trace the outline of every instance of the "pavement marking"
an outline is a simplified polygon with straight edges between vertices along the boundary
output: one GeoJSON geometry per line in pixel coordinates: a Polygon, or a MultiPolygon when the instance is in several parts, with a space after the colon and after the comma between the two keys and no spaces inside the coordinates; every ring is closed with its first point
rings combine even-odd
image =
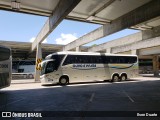
{"type": "Polygon", "coordinates": [[[125,91],[123,91],[126,96],[128,97],[131,102],[135,102],[134,101],[125,91]]]}
{"type": "Polygon", "coordinates": [[[92,93],[91,98],[90,96],[89,102],[92,102],[95,95],[95,93],[92,93]]]}

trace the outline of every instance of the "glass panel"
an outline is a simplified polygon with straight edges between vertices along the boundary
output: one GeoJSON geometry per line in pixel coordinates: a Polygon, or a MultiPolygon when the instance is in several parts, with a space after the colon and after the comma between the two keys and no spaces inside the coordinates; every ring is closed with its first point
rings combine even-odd
{"type": "Polygon", "coordinates": [[[54,71],[55,70],[56,70],[55,62],[51,61],[50,61],[47,63],[46,72],[45,71],[46,74],[54,71]]]}
{"type": "Polygon", "coordinates": [[[126,64],[133,63],[137,62],[137,57],[121,56],[99,56],[87,55],[89,56],[85,55],[68,55],[63,64],[64,65],[76,63],[90,63],[105,64],[111,63],[114,64],[124,64],[124,63],[126,64]]]}
{"type": "Polygon", "coordinates": [[[56,70],[57,70],[62,61],[64,57],[64,55],[54,55],[50,58],[53,59],[54,59],[55,69],[56,70]]]}
{"type": "Polygon", "coordinates": [[[0,48],[0,61],[6,60],[9,59],[10,55],[10,49],[5,48],[1,47],[0,48]]]}
{"type": "Polygon", "coordinates": [[[46,62],[42,62],[41,64],[42,70],[41,71],[41,75],[45,74],[46,62]]]}

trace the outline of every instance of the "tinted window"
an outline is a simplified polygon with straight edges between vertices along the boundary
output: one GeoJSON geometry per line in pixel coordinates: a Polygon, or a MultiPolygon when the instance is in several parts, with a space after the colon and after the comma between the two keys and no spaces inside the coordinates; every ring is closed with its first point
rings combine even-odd
{"type": "Polygon", "coordinates": [[[115,64],[120,64],[124,63],[126,64],[135,63],[137,61],[137,57],[121,56],[101,56],[85,55],[68,55],[65,60],[63,64],[64,65],[78,63],[91,63],[102,64],[106,64],[110,63],[115,64]]]}
{"type": "Polygon", "coordinates": [[[56,71],[57,70],[60,64],[64,57],[64,55],[53,55],[49,58],[52,59],[54,59],[55,67],[56,71]]]}
{"type": "Polygon", "coordinates": [[[96,64],[101,63],[103,62],[103,58],[102,60],[101,56],[86,55],[68,55],[65,60],[63,64],[64,65],[78,63],[98,63],[96,64]]]}
{"type": "Polygon", "coordinates": [[[45,72],[46,74],[54,71],[55,69],[55,65],[53,61],[49,61],[51,62],[47,62],[49,63],[47,64],[45,72]]]}
{"type": "Polygon", "coordinates": [[[41,64],[42,70],[41,71],[41,75],[45,74],[46,64],[46,62],[42,62],[41,64]]]}
{"type": "Polygon", "coordinates": [[[108,63],[121,64],[119,63],[123,64],[123,63],[127,64],[128,63],[129,64],[138,62],[137,61],[137,57],[121,56],[107,56],[108,60],[108,63]]]}
{"type": "Polygon", "coordinates": [[[0,61],[6,60],[10,58],[10,49],[5,48],[1,47],[3,48],[0,47],[0,61]]]}

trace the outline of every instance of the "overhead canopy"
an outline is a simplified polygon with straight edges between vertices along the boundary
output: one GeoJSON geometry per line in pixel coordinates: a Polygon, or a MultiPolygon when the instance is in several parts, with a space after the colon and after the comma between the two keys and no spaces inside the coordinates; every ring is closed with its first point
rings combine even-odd
{"type": "MultiPolygon", "coordinates": [[[[151,1],[152,0],[81,0],[81,1],[66,17],[66,19],[74,20],[79,21],[89,22],[99,24],[104,24],[109,23],[123,15],[147,3],[151,1]]],[[[52,11],[54,11],[60,0],[0,0],[0,9],[5,10],[13,11],[18,12],[23,12],[28,14],[32,14],[49,17],[50,16],[52,15],[52,11]]],[[[151,28],[160,25],[160,18],[157,18],[157,19],[150,21],[146,22],[143,24],[138,25],[131,27],[137,29],[142,29],[140,30],[151,28]]]]}
{"type": "MultiPolygon", "coordinates": [[[[32,43],[28,42],[23,42],[7,41],[1,41],[0,39],[0,45],[6,46],[11,48],[12,50],[12,57],[17,59],[18,58],[22,59],[27,58],[35,58],[36,51],[34,51],[31,53],[29,52],[31,48],[32,43]]],[[[42,42],[43,58],[47,55],[55,52],[61,51],[64,45],[50,44],[43,44],[42,42]]],[[[81,47],[82,51],[84,51],[88,48],[86,47],[81,47]]]]}
{"type": "MultiPolygon", "coordinates": [[[[65,17],[65,19],[80,21],[104,25],[109,24],[113,21],[122,16],[136,9],[153,0],[81,0],[65,17]]],[[[0,0],[0,8],[1,10],[5,10],[24,13],[37,15],[49,17],[52,16],[60,2],[62,3],[68,1],[68,0],[20,0],[0,0]]],[[[131,27],[131,28],[136,29],[144,30],[153,28],[160,25],[160,16],[156,18],[152,19],[131,27]]],[[[39,44],[38,43],[43,41],[42,37],[41,39],[40,37],[39,41],[35,41],[35,45],[39,44]]],[[[47,36],[39,34],[41,35],[39,36],[45,37],[47,36]]],[[[143,16],[138,16],[141,17],[143,16]]],[[[128,21],[123,21],[126,22],[128,21]]]]}

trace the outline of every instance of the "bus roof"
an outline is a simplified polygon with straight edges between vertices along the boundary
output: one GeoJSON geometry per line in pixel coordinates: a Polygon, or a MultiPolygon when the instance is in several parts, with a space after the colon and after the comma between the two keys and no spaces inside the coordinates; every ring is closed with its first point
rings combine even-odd
{"type": "Polygon", "coordinates": [[[0,45],[0,48],[4,48],[12,50],[11,49],[10,47],[9,47],[0,45]]]}
{"type": "Polygon", "coordinates": [[[53,55],[63,55],[67,54],[74,55],[103,55],[107,56],[108,55],[113,56],[117,55],[115,56],[136,56],[137,58],[137,55],[121,54],[113,54],[107,53],[93,52],[81,52],[67,51],[61,51],[63,52],[58,52],[51,54],[47,56],[46,57],[46,58],[53,55]]]}

